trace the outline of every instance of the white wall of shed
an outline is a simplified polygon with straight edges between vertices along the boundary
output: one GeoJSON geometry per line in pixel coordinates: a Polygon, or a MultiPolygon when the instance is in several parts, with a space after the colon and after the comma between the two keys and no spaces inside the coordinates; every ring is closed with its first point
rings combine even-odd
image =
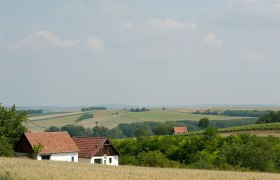
{"type": "MultiPolygon", "coordinates": [[[[50,160],[59,161],[63,161],[72,162],[72,156],[73,158],[74,156],[74,160],[73,162],[78,162],[78,154],[77,152],[73,152],[71,153],[67,153],[51,154],[47,154],[50,155],[50,160]]],[[[43,155],[38,155],[37,158],[37,160],[42,160],[42,156],[45,156],[43,155]]]]}
{"type": "Polygon", "coordinates": [[[92,157],[90,162],[93,164],[94,164],[94,160],[97,159],[101,159],[102,164],[105,164],[104,161],[105,163],[105,159],[106,161],[106,165],[114,165],[118,166],[118,156],[94,156],[96,157],[92,157]],[[112,158],[112,162],[110,164],[109,159],[110,158],[112,158]]]}

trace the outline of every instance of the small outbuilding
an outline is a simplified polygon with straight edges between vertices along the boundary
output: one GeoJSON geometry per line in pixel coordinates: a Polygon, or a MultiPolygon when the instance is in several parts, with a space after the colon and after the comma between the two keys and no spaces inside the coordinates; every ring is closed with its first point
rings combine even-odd
{"type": "Polygon", "coordinates": [[[186,126],[182,126],[184,127],[173,127],[173,134],[183,134],[188,133],[188,130],[186,126]]]}
{"type": "Polygon", "coordinates": [[[78,162],[78,152],[79,150],[77,146],[68,133],[68,132],[64,131],[66,132],[29,132],[24,134],[16,145],[14,151],[15,149],[15,155],[18,156],[25,156],[34,157],[34,147],[40,145],[42,146],[39,152],[35,154],[35,158],[38,160],[50,160],[61,161],[78,162]]]}
{"type": "Polygon", "coordinates": [[[116,165],[118,165],[118,156],[120,156],[120,154],[117,150],[106,137],[73,137],[74,142],[75,142],[79,149],[79,162],[90,163],[95,164],[116,165]]]}

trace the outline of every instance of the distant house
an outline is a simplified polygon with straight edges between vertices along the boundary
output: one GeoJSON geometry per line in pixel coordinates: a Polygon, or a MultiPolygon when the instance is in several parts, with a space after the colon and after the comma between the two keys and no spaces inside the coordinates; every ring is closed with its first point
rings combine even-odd
{"type": "Polygon", "coordinates": [[[79,162],[82,162],[96,164],[117,165],[118,165],[118,156],[120,156],[120,154],[115,147],[111,144],[107,138],[101,137],[73,137],[73,139],[76,144],[80,150],[79,153],[79,162]]]}
{"type": "Polygon", "coordinates": [[[15,155],[18,156],[32,156],[34,151],[33,152],[33,147],[39,144],[43,144],[43,147],[36,157],[34,157],[38,160],[50,160],[61,161],[78,162],[78,153],[79,149],[78,148],[68,133],[69,132],[30,132],[24,134],[16,145],[14,151],[15,149],[15,155]]]}
{"type": "Polygon", "coordinates": [[[188,133],[188,131],[187,127],[183,126],[185,127],[173,127],[173,134],[183,134],[188,133]]]}

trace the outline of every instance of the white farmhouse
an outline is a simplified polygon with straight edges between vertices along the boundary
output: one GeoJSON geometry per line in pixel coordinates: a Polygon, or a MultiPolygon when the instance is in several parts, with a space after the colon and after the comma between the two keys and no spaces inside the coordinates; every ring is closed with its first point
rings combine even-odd
{"type": "Polygon", "coordinates": [[[110,142],[107,138],[101,137],[73,137],[74,142],[75,142],[79,149],[79,162],[83,162],[88,163],[97,164],[114,165],[118,165],[118,157],[120,154],[117,150],[110,142]]]}
{"type": "Polygon", "coordinates": [[[32,156],[34,152],[33,147],[39,144],[43,144],[43,147],[35,158],[37,158],[37,160],[48,160],[61,161],[78,162],[78,153],[79,149],[78,148],[68,133],[69,132],[29,132],[24,134],[16,145],[15,148],[15,155],[18,156],[32,156]]]}

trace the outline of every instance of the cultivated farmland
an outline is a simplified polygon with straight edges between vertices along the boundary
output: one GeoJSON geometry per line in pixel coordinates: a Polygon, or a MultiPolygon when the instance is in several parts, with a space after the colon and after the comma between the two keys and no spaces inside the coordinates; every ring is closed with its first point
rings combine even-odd
{"type": "Polygon", "coordinates": [[[280,179],[280,174],[266,173],[240,172],[221,171],[203,170],[178,169],[164,168],[156,168],[140,167],[124,166],[112,167],[114,166],[95,165],[78,163],[45,161],[39,161],[26,159],[6,158],[0,158],[0,179],[70,179],[98,179],[96,180],[117,179],[121,180],[128,179],[150,179],[157,180],[170,179],[174,180],[179,179],[192,179],[197,180],[204,179],[227,180],[227,179],[250,180],[261,180],[265,179],[274,180],[280,179]]]}
{"type": "Polygon", "coordinates": [[[153,110],[144,112],[132,112],[121,110],[103,110],[101,111],[74,112],[71,113],[55,114],[44,116],[31,117],[29,122],[25,125],[32,131],[42,131],[46,128],[52,126],[62,126],[68,124],[75,124],[82,125],[87,128],[90,127],[94,127],[96,121],[100,122],[99,126],[100,125],[110,128],[116,127],[118,124],[123,123],[148,122],[147,121],[163,122],[166,121],[191,120],[198,120],[204,117],[208,117],[211,120],[224,120],[237,119],[241,119],[241,117],[218,116],[214,115],[206,115],[196,114],[177,112],[157,110],[153,110]],[[93,113],[95,118],[87,119],[79,122],[75,122],[80,115],[87,113],[93,113]]]}

